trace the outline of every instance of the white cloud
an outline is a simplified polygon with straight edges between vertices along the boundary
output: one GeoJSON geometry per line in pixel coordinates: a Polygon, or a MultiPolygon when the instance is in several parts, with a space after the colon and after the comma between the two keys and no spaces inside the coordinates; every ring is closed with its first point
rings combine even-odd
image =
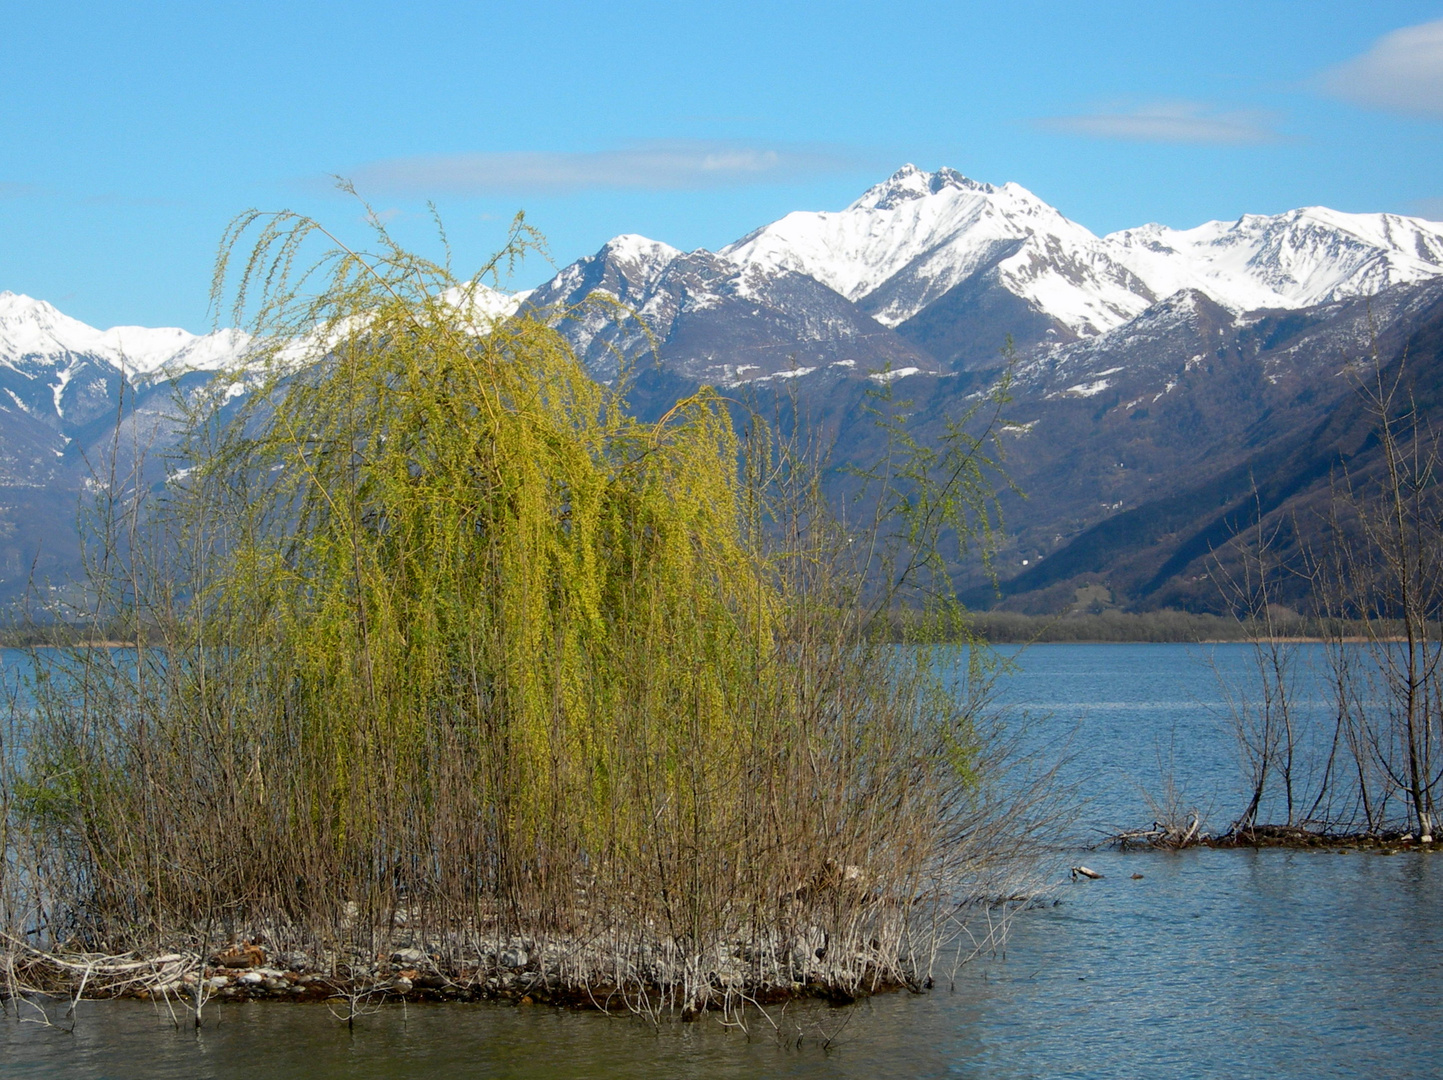
{"type": "Polygon", "coordinates": [[[515,151],[405,157],[371,162],[354,170],[350,177],[362,194],[425,196],[437,194],[562,193],[596,189],[676,190],[768,183],[857,167],[861,163],[855,154],[823,147],[699,140],[657,140],[604,151],[578,152],[515,151]]]}
{"type": "Polygon", "coordinates": [[[1363,106],[1430,116],[1443,116],[1443,19],[1397,30],[1381,37],[1362,55],[1321,73],[1319,83],[1326,92],[1363,106]]]}
{"type": "Polygon", "coordinates": [[[1122,110],[1111,110],[1078,115],[1040,118],[1034,124],[1048,130],[1097,138],[1134,141],[1203,144],[1254,144],[1275,141],[1280,137],[1273,128],[1271,114],[1252,111],[1215,111],[1199,103],[1171,101],[1146,104],[1122,110]]]}

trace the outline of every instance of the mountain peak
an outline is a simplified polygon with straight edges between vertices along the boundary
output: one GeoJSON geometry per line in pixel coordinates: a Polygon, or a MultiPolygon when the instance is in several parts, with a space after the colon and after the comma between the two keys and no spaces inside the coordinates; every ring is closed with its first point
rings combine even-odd
{"type": "Polygon", "coordinates": [[[49,302],[31,297],[27,295],[5,290],[0,292],[0,317],[31,317],[44,316],[52,318],[61,314],[49,302]]]}
{"type": "Polygon", "coordinates": [[[643,262],[651,262],[659,260],[669,262],[683,255],[681,250],[665,243],[636,234],[621,234],[607,241],[598,254],[604,258],[609,258],[643,262]]]}
{"type": "MultiPolygon", "coordinates": [[[[1061,257],[1073,263],[1057,270],[1055,286],[1037,285],[1049,294],[1078,292],[1082,280],[1120,273],[1083,251],[1097,239],[1017,184],[997,186],[975,181],[948,167],[928,173],[908,163],[840,212],[794,212],[721,250],[733,261],[807,273],[854,302],[865,302],[865,310],[885,326],[897,326],[962,282],[990,271],[1003,261],[1014,257],[1016,273],[1036,278],[1040,266],[1061,257]]],[[[1145,300],[1118,314],[1110,300],[1101,302],[1105,311],[1088,312],[1089,299],[1073,305],[1063,317],[1068,326],[1084,332],[1145,307],[1145,300]]]]}
{"type": "Polygon", "coordinates": [[[955,170],[945,167],[933,172],[926,172],[909,163],[904,165],[884,181],[870,188],[848,207],[849,210],[866,209],[891,210],[912,200],[939,194],[948,189],[986,193],[993,193],[996,189],[991,185],[971,180],[955,170]]]}

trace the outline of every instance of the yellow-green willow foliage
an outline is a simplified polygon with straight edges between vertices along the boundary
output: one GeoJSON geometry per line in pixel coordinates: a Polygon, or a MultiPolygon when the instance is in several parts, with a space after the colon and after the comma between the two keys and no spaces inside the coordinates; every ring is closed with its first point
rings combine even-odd
{"type": "MultiPolygon", "coordinates": [[[[165,485],[122,479],[96,562],[97,611],[143,630],[135,651],[78,650],[44,668],[21,751],[4,759],[7,843],[17,867],[4,892],[6,926],[69,926],[81,942],[163,947],[249,933],[346,967],[398,944],[419,944],[473,973],[498,966],[496,941],[522,936],[548,986],[692,1006],[807,982],[847,992],[925,978],[963,903],[994,888],[1026,829],[998,781],[997,746],[980,727],[977,650],[961,695],[944,680],[957,659],[891,645],[888,612],[908,580],[935,594],[946,567],[929,538],[948,528],[962,541],[991,527],[983,437],[950,427],[940,448],[893,438],[867,534],[846,530],[821,499],[816,462],[753,417],[740,446],[726,402],[704,390],[652,424],[629,418],[615,389],[591,380],[556,327],[560,320],[626,317],[603,306],[488,318],[489,292],[395,246],[380,226],[372,254],[335,245],[312,263],[306,245],[330,239],[309,219],[248,215],[226,240],[216,286],[252,315],[258,349],[250,365],[189,400],[188,437],[165,485]]],[[[503,258],[529,242],[521,228],[503,258]]]]}
{"type": "MultiPolygon", "coordinates": [[[[743,529],[735,437],[729,417],[709,391],[681,403],[658,424],[640,424],[620,410],[615,392],[590,379],[553,323],[574,313],[548,311],[501,321],[478,314],[476,287],[453,283],[443,270],[392,249],[382,260],[339,253],[323,292],[300,305],[300,333],[270,332],[271,373],[210,447],[191,447],[198,463],[174,508],[184,529],[215,531],[215,555],[188,613],[195,630],[220,644],[227,667],[254,665],[261,717],[286,748],[278,763],[307,773],[305,812],[338,843],[381,826],[379,785],[440,799],[427,755],[436,726],[486,745],[488,773],[473,778],[507,846],[532,847],[541,835],[586,847],[603,833],[612,844],[641,842],[618,831],[644,789],[659,802],[685,808],[692,800],[690,766],[739,745],[757,696],[775,693],[777,598],[772,577],[743,529]],[[375,746],[386,746],[389,776],[372,772],[375,746]]],[[[266,314],[295,317],[296,297],[266,314]]]]}

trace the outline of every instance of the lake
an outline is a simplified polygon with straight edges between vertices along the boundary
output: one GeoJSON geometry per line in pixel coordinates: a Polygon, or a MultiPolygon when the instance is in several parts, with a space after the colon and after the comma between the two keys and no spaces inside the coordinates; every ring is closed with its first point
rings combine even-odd
{"type": "MultiPolygon", "coordinates": [[[[1438,1019],[1443,1006],[1443,855],[1213,850],[1121,854],[1068,846],[1057,866],[1083,861],[1106,876],[1074,883],[1059,872],[1048,905],[1016,916],[1005,952],[980,958],[926,995],[884,995],[845,1009],[794,1005],[778,1015],[776,1030],[756,1017],[746,1033],[708,1021],[651,1028],[635,1020],[511,1005],[396,1006],[361,1018],[352,1032],[320,1006],[256,1004],[212,1007],[204,1030],[175,1029],[163,1008],[140,1002],[82,1002],[73,1033],[8,1018],[0,1029],[0,1076],[11,1077],[932,1077],[1437,1077],[1443,1069],[1438,1019]]],[[[1069,755],[1064,778],[1085,797],[1078,844],[1122,826],[1148,825],[1167,778],[1218,830],[1240,810],[1243,791],[1222,686],[1247,678],[1247,646],[1046,645],[1023,652],[1002,693],[1008,705],[1032,713],[1029,741],[1069,755]]],[[[1298,684],[1302,708],[1327,708],[1314,668],[1298,684]]]]}

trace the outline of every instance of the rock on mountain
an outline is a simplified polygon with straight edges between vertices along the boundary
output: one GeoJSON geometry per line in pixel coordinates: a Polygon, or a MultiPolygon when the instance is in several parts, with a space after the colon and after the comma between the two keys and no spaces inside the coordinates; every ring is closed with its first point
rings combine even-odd
{"type": "MultiPolygon", "coordinates": [[[[1107,585],[1121,604],[1146,607],[1179,603],[1204,608],[1223,602],[1210,573],[1210,559],[1256,514],[1285,514],[1323,496],[1332,474],[1365,448],[1355,424],[1329,436],[1334,416],[1358,414],[1359,393],[1377,361],[1402,372],[1408,386],[1436,386],[1442,378],[1438,356],[1411,344],[1426,327],[1443,325],[1443,277],[1292,311],[1234,312],[1196,291],[1175,294],[1107,335],[1062,346],[1018,367],[1006,438],[1009,474],[1028,498],[1006,498],[1007,540],[998,567],[1007,604],[1034,611],[1064,610],[1079,586],[1107,585]]],[[[960,405],[941,387],[919,422],[937,426],[960,405]]],[[[1320,518],[1310,510],[1298,514],[1304,528],[1316,528],[1320,518]]],[[[979,605],[996,599],[989,586],[970,596],[979,605]]]]}
{"type": "Polygon", "coordinates": [[[528,309],[558,318],[561,328],[591,370],[602,379],[614,379],[621,366],[659,361],[668,370],[688,379],[725,384],[796,375],[824,368],[862,372],[886,367],[934,370],[936,363],[831,288],[812,277],[791,270],[740,265],[726,257],[702,250],[686,253],[640,236],[617,236],[594,255],[574,263],[526,297],[528,309]]]}
{"type": "MultiPolygon", "coordinates": [[[[1360,415],[1360,388],[1371,374],[1374,354],[1390,372],[1400,368],[1431,424],[1443,428],[1443,283],[1443,277],[1294,311],[1235,313],[1195,290],[1172,295],[1107,335],[1058,347],[1017,367],[1001,441],[1007,474],[1025,496],[1004,491],[996,590],[979,564],[961,562],[953,568],[968,605],[1051,613],[1066,610],[1082,592],[1109,594],[1116,605],[1142,609],[1172,605],[1217,610],[1224,600],[1211,574],[1211,557],[1260,512],[1270,521],[1315,528],[1335,468],[1368,468],[1370,441],[1360,415]]],[[[882,449],[878,432],[868,424],[862,386],[818,375],[799,383],[809,415],[823,418],[838,474],[835,489],[846,489],[847,466],[871,462],[882,449]]],[[[904,380],[913,431],[925,440],[939,434],[975,400],[978,381],[918,374],[904,380]]]]}
{"type": "MultiPolygon", "coordinates": [[[[1238,320],[1179,377],[1156,371],[1172,385],[1170,393],[1136,404],[1149,380],[1135,376],[1083,402],[1058,398],[1034,404],[1033,421],[1014,458],[1037,505],[1051,504],[1050,520],[1019,506],[1014,534],[1019,542],[1003,592],[1016,607],[1057,611],[1081,584],[1106,583],[1124,604],[1219,609],[1223,599],[1212,576],[1233,535],[1262,517],[1280,537],[1280,557],[1310,541],[1324,524],[1330,487],[1345,474],[1361,485],[1379,466],[1366,392],[1381,371],[1385,385],[1397,379],[1404,397],[1436,432],[1443,414],[1443,278],[1291,312],[1238,320]]],[[[1306,594],[1304,579],[1284,574],[1279,596],[1306,594]]]]}

